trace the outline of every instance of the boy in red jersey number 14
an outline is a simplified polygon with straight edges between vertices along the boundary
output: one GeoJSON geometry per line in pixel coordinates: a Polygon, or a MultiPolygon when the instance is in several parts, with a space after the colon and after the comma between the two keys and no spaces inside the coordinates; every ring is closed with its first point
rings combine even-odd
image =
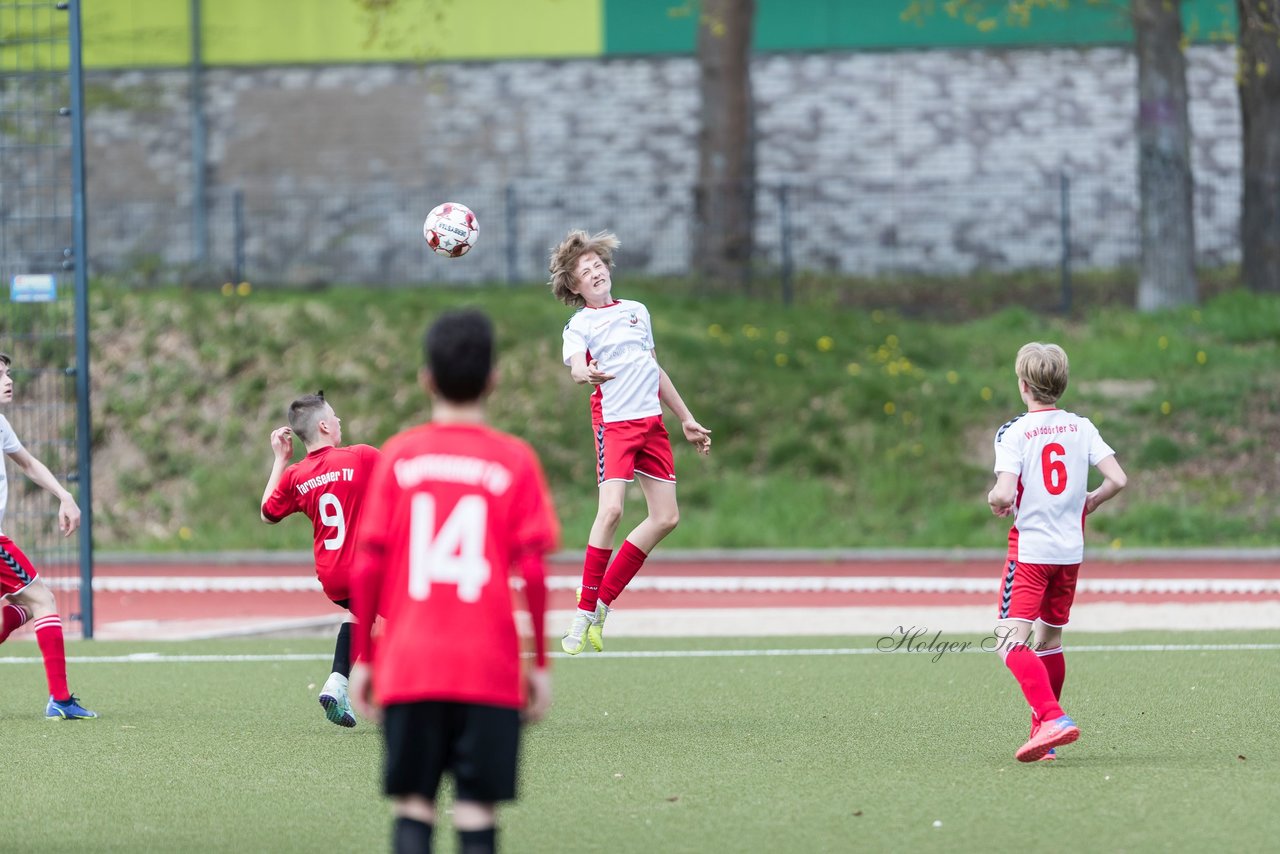
{"type": "Polygon", "coordinates": [[[443,773],[450,772],[455,784],[453,818],[461,851],[478,854],[496,849],[496,803],[515,798],[521,718],[533,723],[549,709],[551,685],[545,650],[545,555],[557,547],[559,528],[538,457],[524,441],[487,426],[483,401],[494,385],[494,343],[492,325],[484,314],[473,310],[443,313],[427,332],[422,382],[432,396],[432,421],[394,436],[385,444],[371,483],[359,537],[360,553],[353,590],[357,629],[351,690],[358,709],[368,716],[383,708],[385,751],[385,793],[393,799],[395,852],[430,852],[436,817],[436,794],[443,773]],[[515,617],[514,573],[522,577],[534,648],[532,668],[524,659],[515,617]],[[376,639],[369,634],[376,612],[386,619],[376,639]]]}
{"type": "MultiPolygon", "coordinates": [[[[261,500],[260,515],[264,523],[275,524],[294,512],[304,513],[313,523],[313,546],[316,574],[326,596],[341,609],[350,610],[350,576],[356,553],[355,535],[369,478],[380,454],[376,448],[362,444],[342,446],[341,421],[321,392],[294,400],[288,409],[288,426],[278,428],[269,436],[275,461],[261,500]],[[305,443],[306,457],[291,466],[294,435],[305,443]]],[[[348,696],[352,623],[349,619],[340,624],[331,671],[318,697],[328,720],[343,727],[354,727],[357,723],[348,696]]]]}
{"type": "Polygon", "coordinates": [[[1003,425],[995,436],[995,485],[988,494],[988,503],[996,516],[1014,516],[1001,593],[996,649],[1018,682],[1032,711],[1030,739],[1015,753],[1020,762],[1056,757],[1056,748],[1075,741],[1081,732],[1059,704],[1065,677],[1061,632],[1068,621],[1083,553],[1084,518],[1125,487],[1127,479],[1114,454],[1088,419],[1055,407],[1067,386],[1070,368],[1065,352],[1057,345],[1032,342],[1020,348],[1014,366],[1026,412],[1003,425]],[[1092,493],[1086,488],[1090,466],[1096,466],[1104,479],[1092,493]]]}
{"type": "Polygon", "coordinates": [[[596,651],[603,650],[602,630],[613,602],[639,571],[650,551],[676,527],[679,518],[672,450],[662,416],[663,403],[680,419],[684,436],[703,456],[710,452],[712,432],[698,423],[657,361],[650,315],[642,303],[612,297],[611,258],[620,241],[608,231],[590,236],[583,230],[571,231],[550,256],[551,292],[565,304],[579,307],[563,330],[563,360],[575,382],[592,386],[591,405],[599,496],[598,512],[588,538],[576,614],[562,640],[563,651],[576,656],[589,642],[596,651]],[[614,558],[613,545],[622,514],[626,488],[637,476],[647,504],[647,516],[626,537],[614,558]]]}

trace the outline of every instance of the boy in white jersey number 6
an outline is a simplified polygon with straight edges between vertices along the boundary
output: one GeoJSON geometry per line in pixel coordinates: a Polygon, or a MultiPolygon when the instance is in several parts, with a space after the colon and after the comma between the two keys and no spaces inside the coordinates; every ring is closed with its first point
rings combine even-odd
{"type": "Polygon", "coordinates": [[[1018,351],[1015,367],[1020,393],[1028,411],[1000,427],[995,440],[995,485],[988,494],[988,503],[996,516],[1014,516],[1002,585],[996,650],[1017,680],[1032,711],[1031,737],[1015,754],[1023,762],[1055,757],[1055,748],[1077,740],[1080,731],[1059,705],[1065,673],[1061,636],[1069,616],[1083,553],[1084,518],[1125,487],[1127,478],[1111,450],[1088,419],[1055,407],[1066,388],[1070,371],[1066,353],[1056,344],[1028,343],[1018,351]],[[1105,479],[1095,491],[1087,491],[1089,466],[1096,466],[1105,479]]]}
{"type": "Polygon", "coordinates": [[[579,654],[589,641],[597,652],[603,649],[602,628],[614,600],[637,573],[650,552],[678,523],[675,471],[670,443],[662,418],[663,403],[679,418],[685,438],[703,455],[710,453],[711,432],[698,423],[657,361],[649,312],[640,302],[615,299],[611,292],[612,256],[620,241],[608,231],[590,236],[584,230],[571,231],[550,256],[551,292],[567,305],[580,307],[563,329],[563,359],[576,383],[593,385],[591,403],[599,494],[598,512],[588,538],[577,612],[561,644],[568,654],[579,654]],[[610,564],[615,536],[622,514],[626,485],[638,478],[647,504],[648,515],[627,536],[610,564]]]}

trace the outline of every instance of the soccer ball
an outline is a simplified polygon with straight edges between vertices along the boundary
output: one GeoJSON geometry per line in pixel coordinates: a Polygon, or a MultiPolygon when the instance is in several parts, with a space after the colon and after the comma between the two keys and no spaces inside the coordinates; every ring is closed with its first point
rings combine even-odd
{"type": "Polygon", "coordinates": [[[478,222],[473,212],[467,206],[454,202],[446,202],[434,208],[427,216],[423,228],[424,238],[433,252],[448,257],[455,258],[466,254],[474,245],[478,237],[478,222]]]}

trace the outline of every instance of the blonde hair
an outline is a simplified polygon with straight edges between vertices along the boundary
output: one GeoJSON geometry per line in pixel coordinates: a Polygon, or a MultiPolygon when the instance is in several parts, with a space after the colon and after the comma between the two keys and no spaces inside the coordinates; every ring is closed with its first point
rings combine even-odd
{"type": "Polygon", "coordinates": [[[571,230],[560,244],[552,250],[549,265],[550,279],[549,284],[554,296],[566,305],[578,307],[586,306],[585,299],[573,290],[576,280],[575,268],[579,259],[587,253],[594,253],[609,267],[613,267],[613,252],[621,244],[614,233],[605,231],[589,236],[585,230],[571,230]]]}
{"type": "Polygon", "coordinates": [[[1066,353],[1060,346],[1050,343],[1030,342],[1019,349],[1016,360],[1015,369],[1018,378],[1026,383],[1032,396],[1038,401],[1044,403],[1054,403],[1060,398],[1067,388],[1069,376],[1069,361],[1066,353]]]}

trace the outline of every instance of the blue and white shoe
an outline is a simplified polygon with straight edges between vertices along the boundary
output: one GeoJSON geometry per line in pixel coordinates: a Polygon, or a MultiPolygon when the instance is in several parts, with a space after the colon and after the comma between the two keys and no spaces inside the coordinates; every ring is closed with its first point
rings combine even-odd
{"type": "Polygon", "coordinates": [[[81,706],[78,699],[73,695],[65,702],[58,702],[51,695],[46,708],[46,719],[69,720],[93,719],[98,717],[97,713],[89,710],[81,706]]]}

